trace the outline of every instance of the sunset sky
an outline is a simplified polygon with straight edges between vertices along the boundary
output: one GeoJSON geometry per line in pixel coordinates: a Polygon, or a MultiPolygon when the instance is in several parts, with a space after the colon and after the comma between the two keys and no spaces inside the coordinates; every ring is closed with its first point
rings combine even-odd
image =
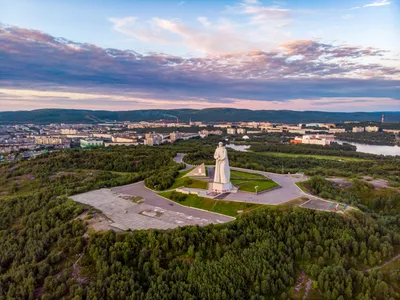
{"type": "Polygon", "coordinates": [[[251,0],[237,1],[168,1],[130,1],[126,0],[102,1],[87,0],[49,1],[0,0],[0,111],[46,108],[64,108],[117,110],[225,107],[256,109],[281,109],[335,111],[400,111],[400,0],[272,1],[251,0]]]}

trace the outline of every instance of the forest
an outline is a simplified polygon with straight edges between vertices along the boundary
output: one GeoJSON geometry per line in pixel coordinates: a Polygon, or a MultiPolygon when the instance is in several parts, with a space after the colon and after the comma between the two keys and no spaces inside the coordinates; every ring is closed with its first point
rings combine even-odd
{"type": "MultiPolygon", "coordinates": [[[[347,201],[361,210],[352,210],[344,215],[283,206],[259,208],[229,223],[204,227],[189,226],[172,230],[152,230],[118,233],[112,232],[87,232],[86,222],[76,219],[81,213],[93,209],[68,199],[69,195],[100,188],[109,187],[145,180],[146,185],[160,190],[166,188],[182,166],[174,163],[172,158],[179,152],[191,152],[184,159],[191,162],[211,161],[215,140],[188,141],[160,147],[117,147],[87,150],[74,149],[47,154],[32,160],[0,164],[0,299],[289,299],[295,296],[294,286],[301,271],[313,280],[313,288],[322,299],[398,299],[400,294],[400,272],[384,272],[380,269],[366,270],[384,263],[399,253],[400,239],[398,195],[375,190],[370,185],[357,181],[347,190],[325,182],[323,178],[315,177],[307,184],[315,195],[347,201]]],[[[399,176],[399,166],[393,158],[381,159],[371,166],[371,161],[342,162],[333,160],[293,159],[272,158],[258,153],[242,153],[230,151],[231,164],[256,169],[280,171],[283,163],[285,171],[297,172],[300,168],[306,172],[322,175],[326,173],[365,174],[370,173],[394,179],[399,176]]]]}

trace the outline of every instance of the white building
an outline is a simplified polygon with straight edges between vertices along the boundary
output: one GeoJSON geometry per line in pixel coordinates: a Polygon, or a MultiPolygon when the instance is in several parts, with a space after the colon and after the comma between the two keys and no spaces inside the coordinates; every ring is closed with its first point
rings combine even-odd
{"type": "Polygon", "coordinates": [[[237,131],[236,128],[227,128],[227,134],[234,135],[235,135],[237,131]]]}
{"type": "Polygon", "coordinates": [[[237,130],[237,134],[246,134],[246,129],[244,128],[238,128],[237,130]]]}
{"type": "Polygon", "coordinates": [[[329,131],[329,133],[344,133],[347,131],[343,128],[330,128],[329,131]]]}
{"type": "MultiPolygon", "coordinates": [[[[331,142],[334,141],[334,136],[330,135],[320,135],[316,134],[318,135],[303,135],[301,139],[301,143],[304,144],[310,144],[321,145],[325,146],[326,145],[330,145],[331,142]]],[[[296,136],[295,140],[299,140],[298,136],[297,138],[296,136]]]]}
{"type": "Polygon", "coordinates": [[[182,133],[181,133],[177,131],[176,132],[172,132],[170,135],[170,138],[171,142],[174,142],[178,140],[183,138],[183,137],[182,133]]]}
{"type": "Polygon", "coordinates": [[[400,134],[400,130],[396,129],[383,129],[383,132],[386,132],[396,134],[400,134]]]}
{"type": "Polygon", "coordinates": [[[364,132],[364,127],[353,127],[352,130],[353,133],[360,132],[364,132]]]}
{"type": "Polygon", "coordinates": [[[137,141],[137,139],[135,138],[125,137],[121,137],[113,136],[112,138],[112,142],[117,143],[136,143],[137,141]]]}
{"type": "Polygon", "coordinates": [[[266,132],[269,133],[281,133],[283,132],[283,128],[281,127],[269,127],[271,128],[266,128],[266,132]]]}
{"type": "Polygon", "coordinates": [[[80,143],[81,148],[101,147],[105,144],[103,142],[102,140],[86,139],[82,139],[81,138],[80,143]]]}
{"type": "Polygon", "coordinates": [[[78,133],[79,132],[75,129],[64,128],[66,129],[61,129],[61,134],[66,135],[74,135],[78,133]]]}
{"type": "Polygon", "coordinates": [[[288,132],[291,133],[305,134],[306,132],[306,130],[304,129],[289,129],[288,132]]]}
{"type": "Polygon", "coordinates": [[[199,131],[199,136],[203,138],[208,136],[209,135],[222,135],[223,132],[220,130],[204,130],[206,129],[199,131]]]}
{"type": "Polygon", "coordinates": [[[149,146],[160,145],[163,141],[163,136],[160,134],[154,133],[155,132],[151,133],[146,133],[145,137],[144,144],[149,146]]]}
{"type": "Polygon", "coordinates": [[[112,139],[112,135],[108,133],[92,133],[92,137],[98,138],[111,139],[112,139]]]}
{"type": "Polygon", "coordinates": [[[59,137],[43,136],[38,136],[36,137],[35,138],[35,144],[40,145],[58,145],[62,144],[67,143],[67,140],[64,138],[59,137]]]}
{"type": "Polygon", "coordinates": [[[365,129],[365,131],[370,132],[377,132],[379,131],[379,127],[377,126],[366,126],[365,129]]]}

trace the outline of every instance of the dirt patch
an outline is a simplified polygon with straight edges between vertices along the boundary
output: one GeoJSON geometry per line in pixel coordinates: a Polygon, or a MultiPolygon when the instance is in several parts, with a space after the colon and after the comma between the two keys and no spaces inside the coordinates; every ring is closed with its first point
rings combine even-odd
{"type": "MultiPolygon", "coordinates": [[[[369,176],[365,176],[361,179],[369,183],[375,187],[376,188],[387,188],[388,186],[388,181],[383,179],[375,179],[369,176]]],[[[327,180],[328,180],[335,183],[340,186],[345,187],[347,187],[351,185],[351,180],[346,178],[339,178],[336,177],[332,178],[327,178],[327,180]]]]}
{"type": "Polygon", "coordinates": [[[388,187],[388,181],[383,179],[373,179],[373,178],[368,176],[364,176],[363,179],[371,184],[376,188],[384,188],[388,187]]]}
{"type": "Polygon", "coordinates": [[[86,222],[87,226],[88,229],[92,229],[96,231],[103,231],[114,230],[116,229],[110,225],[114,222],[113,221],[103,214],[98,212],[92,211],[86,211],[76,218],[85,222],[86,222]]]}
{"type": "Polygon", "coordinates": [[[135,203],[140,204],[144,202],[145,200],[144,201],[143,197],[139,196],[123,195],[119,195],[120,198],[127,200],[129,200],[135,203]]]}

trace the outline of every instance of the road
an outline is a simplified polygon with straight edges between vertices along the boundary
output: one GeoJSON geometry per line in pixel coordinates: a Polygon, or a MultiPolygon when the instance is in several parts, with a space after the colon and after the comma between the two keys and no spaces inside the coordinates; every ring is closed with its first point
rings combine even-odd
{"type": "Polygon", "coordinates": [[[226,197],[226,200],[245,202],[251,202],[264,204],[277,205],[281,204],[299,197],[305,196],[304,192],[296,186],[295,182],[303,181],[307,179],[306,177],[302,177],[293,175],[278,174],[266,172],[245,169],[241,168],[231,167],[232,170],[244,171],[249,173],[260,174],[265,176],[271,179],[281,186],[280,188],[262,193],[257,195],[243,192],[232,193],[226,197]]]}
{"type": "MultiPolygon", "coordinates": [[[[245,172],[264,175],[279,184],[281,188],[276,189],[262,193],[256,195],[256,194],[244,192],[231,193],[223,200],[227,201],[246,202],[263,204],[274,205],[278,205],[300,197],[306,197],[312,200],[319,200],[325,203],[330,201],[320,199],[319,197],[313,196],[305,193],[294,183],[308,180],[307,176],[272,173],[235,167],[229,167],[233,170],[243,171],[245,172]]],[[[180,152],[174,159],[175,162],[184,163],[183,158],[185,154],[180,152]]],[[[208,169],[210,179],[213,179],[214,166],[210,165],[205,165],[208,169]]],[[[193,167],[193,165],[186,164],[187,169],[193,167]]]]}
{"type": "Polygon", "coordinates": [[[174,202],[164,198],[158,195],[153,191],[150,190],[145,187],[143,182],[139,182],[111,189],[112,192],[136,196],[140,196],[144,198],[146,203],[150,205],[162,208],[166,210],[173,211],[199,218],[207,219],[215,223],[219,223],[228,222],[234,220],[234,217],[225,216],[213,213],[184,206],[178,204],[174,202]]]}

